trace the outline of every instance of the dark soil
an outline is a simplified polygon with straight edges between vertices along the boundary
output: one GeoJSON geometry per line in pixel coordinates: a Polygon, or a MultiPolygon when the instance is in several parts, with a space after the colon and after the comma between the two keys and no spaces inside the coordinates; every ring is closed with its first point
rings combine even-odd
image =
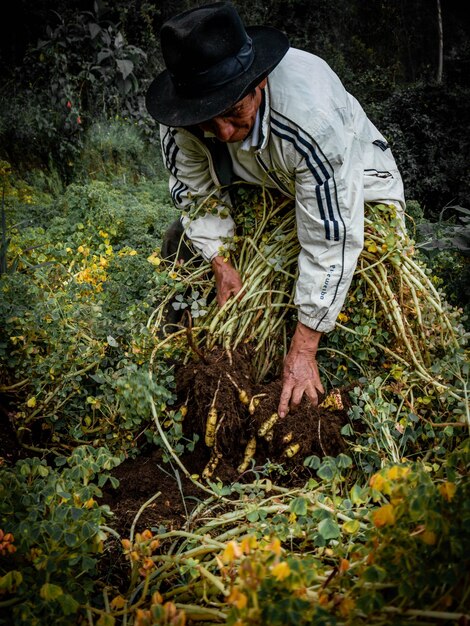
{"type": "Polygon", "coordinates": [[[289,475],[289,481],[304,481],[307,475],[302,462],[306,456],[315,455],[322,457],[328,455],[335,456],[345,449],[345,444],[340,432],[347,421],[347,411],[349,407],[348,389],[338,390],[328,396],[320,398],[319,406],[314,408],[305,396],[299,407],[291,412],[283,419],[279,419],[265,436],[260,436],[258,430],[277,410],[282,385],[278,380],[255,386],[250,368],[250,351],[230,353],[218,348],[179,369],[177,373],[178,386],[177,391],[181,406],[186,406],[185,427],[188,434],[197,433],[209,467],[216,465],[211,476],[225,483],[242,480],[246,472],[264,466],[268,463],[282,464],[289,475]],[[213,446],[205,446],[206,424],[211,406],[217,410],[216,442],[213,446]],[[246,469],[242,467],[246,447],[252,438],[256,438],[256,453],[246,469]],[[246,392],[245,403],[240,396],[240,392],[246,392]]]}
{"type": "Polygon", "coordinates": [[[12,417],[13,413],[9,401],[5,396],[0,394],[0,466],[13,464],[21,458],[25,458],[29,453],[23,448],[19,444],[12,422],[12,417]]]}

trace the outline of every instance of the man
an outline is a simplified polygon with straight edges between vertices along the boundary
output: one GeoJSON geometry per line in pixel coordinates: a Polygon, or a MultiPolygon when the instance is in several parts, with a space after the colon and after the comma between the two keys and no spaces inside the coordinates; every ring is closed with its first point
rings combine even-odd
{"type": "Polygon", "coordinates": [[[219,2],[186,11],[167,21],[161,29],[161,47],[167,69],[154,80],[147,93],[147,108],[160,125],[163,154],[170,176],[170,190],[175,204],[188,214],[181,220],[186,240],[212,264],[220,307],[243,288],[239,274],[222,253],[224,239],[234,234],[234,221],[225,211],[232,204],[226,184],[233,174],[237,179],[272,187],[295,199],[297,231],[301,248],[295,302],[298,309],[298,321],[284,365],[282,390],[278,410],[281,417],[300,402],[305,393],[314,405],[323,389],[316,361],[316,353],[322,334],[332,330],[347,293],[363,243],[363,202],[394,204],[401,213],[405,207],[402,181],[387,142],[366,116],[360,105],[345,89],[336,75],[323,60],[309,53],[291,48],[284,33],[266,26],[244,27],[232,4],[219,2]],[[208,197],[218,199],[218,214],[197,212],[197,205],[208,197]]]}

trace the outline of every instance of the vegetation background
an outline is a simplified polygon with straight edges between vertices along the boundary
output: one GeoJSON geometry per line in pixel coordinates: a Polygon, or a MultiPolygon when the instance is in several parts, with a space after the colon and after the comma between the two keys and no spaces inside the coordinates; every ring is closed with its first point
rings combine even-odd
{"type": "MultiPolygon", "coordinates": [[[[425,383],[404,365],[381,362],[371,336],[388,346],[389,335],[362,285],[343,313],[355,332],[349,336],[349,362],[328,355],[337,384],[355,380],[365,368],[383,367],[355,397],[350,422],[341,433],[352,441],[350,453],[304,460],[313,475],[304,490],[276,488],[266,467],[252,484],[203,486],[209,501],[198,500],[190,532],[160,527],[136,533],[137,518],[151,501],[145,502],[125,536],[120,536],[102,499],[104,486],[117,487],[113,469],[151,447],[161,450],[160,463],[194,450],[196,439],[183,432],[184,410],[176,405],[174,372],[167,360],[181,358],[180,347],[155,358],[154,314],[161,297],[184,289],[177,275],[162,269],[159,254],[162,233],[175,216],[160,153],[158,129],[145,110],[144,95],[151,80],[163,68],[158,39],[160,24],[173,14],[200,3],[188,1],[15,0],[0,20],[0,429],[0,624],[113,626],[118,623],[141,626],[193,623],[264,624],[416,623],[467,624],[469,531],[468,369],[463,338],[469,327],[470,179],[470,25],[464,3],[454,0],[241,0],[234,3],[247,24],[266,23],[285,31],[293,44],[325,58],[390,142],[405,182],[409,230],[419,259],[426,261],[431,284],[444,293],[451,307],[421,307],[423,334],[414,345],[424,364],[425,383]],[[110,580],[109,562],[119,563],[120,581],[110,580]],[[448,332],[454,343],[442,349],[448,332]]],[[[341,356],[345,336],[333,335],[329,346],[341,356]]],[[[198,294],[191,296],[193,318],[205,304],[198,294]]],[[[180,488],[182,476],[171,466],[180,488]]]]}

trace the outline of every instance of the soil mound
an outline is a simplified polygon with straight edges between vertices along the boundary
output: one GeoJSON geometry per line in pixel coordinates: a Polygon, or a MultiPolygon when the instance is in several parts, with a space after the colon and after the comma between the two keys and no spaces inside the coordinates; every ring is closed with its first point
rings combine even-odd
{"type": "Polygon", "coordinates": [[[245,473],[269,463],[282,464],[290,475],[302,476],[303,461],[308,455],[335,456],[346,448],[340,430],[348,421],[347,412],[350,405],[348,389],[337,389],[320,399],[319,407],[313,407],[307,398],[303,399],[301,405],[281,420],[276,414],[281,390],[281,382],[276,380],[261,384],[254,384],[250,364],[252,359],[248,348],[231,353],[218,347],[206,354],[201,355],[176,371],[178,403],[185,413],[184,430],[189,436],[197,432],[199,439],[198,444],[206,454],[207,463],[202,476],[206,478],[216,477],[224,481],[240,480],[245,473]]]}

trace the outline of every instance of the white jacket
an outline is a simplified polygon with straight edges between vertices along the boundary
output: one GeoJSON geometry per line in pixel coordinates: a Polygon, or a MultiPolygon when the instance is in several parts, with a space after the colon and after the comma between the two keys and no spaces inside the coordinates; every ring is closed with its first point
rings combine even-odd
{"type": "MultiPolygon", "coordinates": [[[[323,332],[332,330],[345,299],[363,244],[363,211],[365,202],[394,203],[401,212],[405,206],[402,180],[386,140],[369,120],[357,100],[346,91],[337,76],[323,60],[309,53],[291,48],[281,62],[268,77],[257,146],[247,148],[246,144],[227,144],[235,171],[240,179],[277,188],[286,195],[295,198],[296,222],[301,251],[298,258],[299,274],[296,286],[295,304],[298,308],[298,320],[311,328],[323,332]]],[[[230,203],[229,194],[222,189],[210,147],[217,140],[204,138],[187,129],[161,126],[163,158],[170,173],[170,191],[175,205],[184,210],[183,222],[186,234],[196,248],[208,260],[216,256],[223,245],[223,239],[234,234],[234,223],[226,208],[230,203]],[[200,216],[195,207],[209,195],[211,212],[200,216]]]]}

